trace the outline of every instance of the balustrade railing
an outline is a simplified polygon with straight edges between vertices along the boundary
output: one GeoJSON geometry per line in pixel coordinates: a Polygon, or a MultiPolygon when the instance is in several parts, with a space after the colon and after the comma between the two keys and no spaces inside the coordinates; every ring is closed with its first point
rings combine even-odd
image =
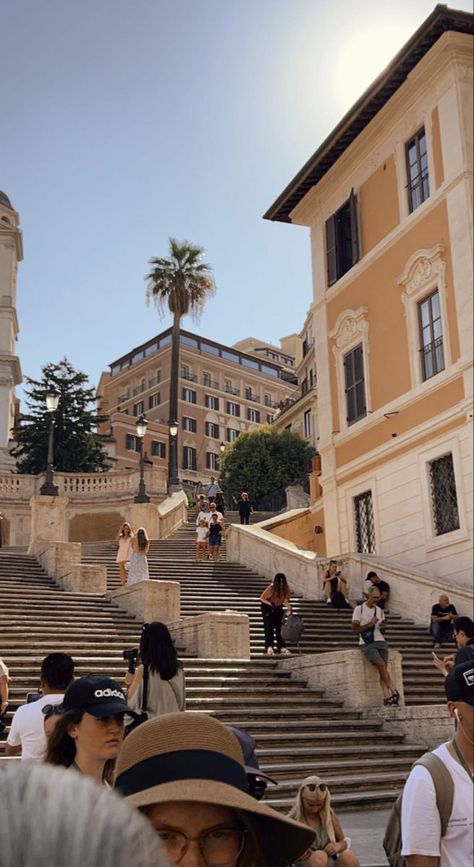
{"type": "MultiPolygon", "coordinates": [[[[53,484],[57,485],[59,494],[73,499],[101,498],[106,499],[124,495],[134,495],[138,488],[139,472],[135,470],[126,470],[109,473],[63,473],[55,472],[53,484]]],[[[44,474],[36,475],[5,474],[0,476],[0,502],[28,502],[33,495],[38,495],[44,480],[44,474]]],[[[145,477],[147,488],[150,494],[163,494],[166,490],[166,469],[162,467],[145,468],[145,477]]]]}

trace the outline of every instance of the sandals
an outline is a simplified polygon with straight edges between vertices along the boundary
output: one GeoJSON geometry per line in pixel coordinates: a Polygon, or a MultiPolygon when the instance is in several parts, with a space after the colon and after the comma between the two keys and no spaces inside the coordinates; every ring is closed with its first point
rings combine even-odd
{"type": "Polygon", "coordinates": [[[384,706],[398,706],[400,698],[400,694],[396,689],[393,694],[387,698],[384,699],[384,706]]]}

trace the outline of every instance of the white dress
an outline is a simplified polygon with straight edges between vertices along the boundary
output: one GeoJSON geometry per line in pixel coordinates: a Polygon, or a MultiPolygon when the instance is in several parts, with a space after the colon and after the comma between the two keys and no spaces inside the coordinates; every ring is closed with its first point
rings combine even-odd
{"type": "Polygon", "coordinates": [[[127,587],[143,580],[149,579],[148,563],[146,554],[137,552],[133,552],[130,561],[127,577],[127,587]]]}

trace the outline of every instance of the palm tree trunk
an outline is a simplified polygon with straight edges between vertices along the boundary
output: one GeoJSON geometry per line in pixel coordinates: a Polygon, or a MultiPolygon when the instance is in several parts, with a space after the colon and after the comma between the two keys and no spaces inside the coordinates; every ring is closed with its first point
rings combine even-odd
{"type": "MultiPolygon", "coordinates": [[[[171,355],[170,386],[169,401],[169,423],[178,423],[178,394],[179,372],[180,348],[180,314],[175,311],[173,321],[171,355]]],[[[178,434],[173,438],[170,432],[169,437],[168,483],[169,490],[179,484],[177,459],[178,453],[178,434]]]]}

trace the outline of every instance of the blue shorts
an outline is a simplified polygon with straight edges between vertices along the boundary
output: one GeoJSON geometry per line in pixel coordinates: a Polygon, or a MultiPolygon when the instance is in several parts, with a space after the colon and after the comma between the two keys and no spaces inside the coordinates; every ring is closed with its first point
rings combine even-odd
{"type": "Polygon", "coordinates": [[[216,547],[221,546],[221,538],[222,537],[219,536],[215,537],[209,537],[209,547],[216,547]]]}

